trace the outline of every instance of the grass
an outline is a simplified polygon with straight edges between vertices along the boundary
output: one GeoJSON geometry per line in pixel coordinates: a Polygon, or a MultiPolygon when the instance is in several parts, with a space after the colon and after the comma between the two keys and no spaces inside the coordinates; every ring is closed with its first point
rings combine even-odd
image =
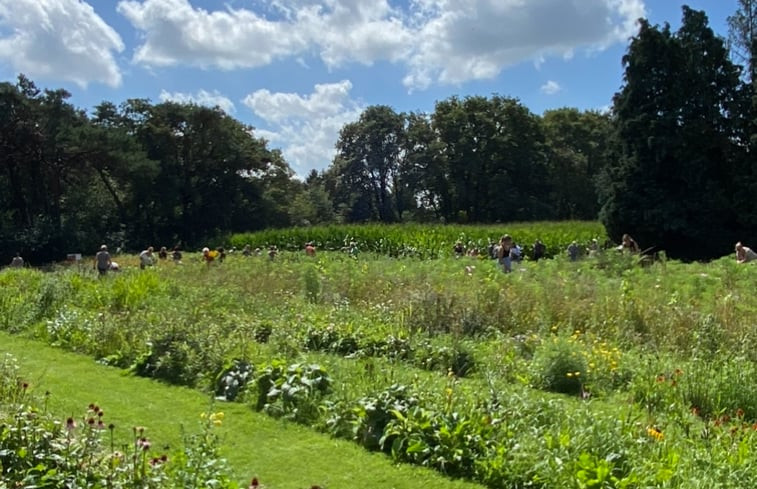
{"type": "Polygon", "coordinates": [[[447,479],[431,470],[405,465],[395,465],[384,455],[367,452],[353,443],[333,439],[297,425],[276,420],[236,403],[218,403],[211,407],[209,398],[198,391],[126,375],[120,370],[99,365],[87,357],[44,346],[37,342],[0,332],[0,353],[9,353],[15,356],[33,388],[38,392],[50,391],[49,409],[63,418],[70,416],[78,417],[90,403],[96,403],[106,411],[109,420],[116,425],[117,435],[127,439],[133,426],[144,426],[157,451],[177,445],[181,438],[181,426],[192,432],[196,429],[200,413],[212,410],[225,412],[225,417],[219,432],[222,442],[222,452],[232,468],[232,477],[245,485],[256,475],[268,488],[287,489],[309,487],[315,484],[331,489],[363,487],[402,488],[430,487],[439,488],[477,488],[482,486],[464,481],[447,479]]]}
{"type": "Polygon", "coordinates": [[[99,280],[90,269],[58,269],[54,273],[13,269],[0,273],[0,329],[152,376],[198,389],[190,391],[125,376],[82,359],[80,368],[59,375],[55,367],[60,350],[45,350],[36,343],[0,336],[34,367],[32,383],[77,385],[89,389],[72,402],[65,398],[70,388],[52,387],[56,411],[67,417],[93,401],[103,405],[119,426],[146,425],[156,446],[176,443],[180,425],[190,431],[200,412],[209,410],[208,393],[232,360],[250,362],[259,381],[273,365],[320,365],[334,382],[325,396],[301,396],[287,408],[282,402],[263,412],[298,420],[314,429],[272,419],[250,409],[268,390],[255,383],[236,403],[211,408],[227,412],[222,431],[226,453],[240,482],[256,475],[272,487],[356,487],[379,483],[387,487],[455,486],[444,479],[425,479],[406,468],[371,470],[365,460],[387,462],[387,458],[315,433],[324,431],[363,443],[376,420],[392,418],[382,433],[397,437],[393,456],[464,477],[473,477],[491,487],[625,487],[757,487],[757,475],[742,468],[757,465],[757,386],[757,357],[752,346],[757,334],[754,266],[737,265],[730,256],[710,263],[688,264],[664,260],[640,266],[636,257],[610,251],[572,263],[562,253],[552,260],[519,262],[511,274],[504,274],[492,260],[443,256],[439,259],[391,258],[366,247],[357,258],[320,248],[315,260],[300,251],[282,251],[275,260],[231,254],[225,263],[206,267],[194,253],[185,253],[185,264],[162,263],[150,270],[138,270],[135,257],[117,257],[124,271],[99,280]],[[418,400],[417,407],[399,411],[408,396],[418,400]],[[472,371],[453,370],[471,360],[472,371]],[[396,384],[407,389],[405,398],[392,387],[396,384]],[[134,388],[110,387],[134,381],[134,388]],[[184,394],[195,401],[185,407],[184,394]]]}

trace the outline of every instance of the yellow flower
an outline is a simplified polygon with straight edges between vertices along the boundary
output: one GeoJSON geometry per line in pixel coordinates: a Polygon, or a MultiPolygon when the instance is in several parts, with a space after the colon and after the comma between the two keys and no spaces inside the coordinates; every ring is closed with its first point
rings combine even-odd
{"type": "Polygon", "coordinates": [[[662,441],[664,437],[663,433],[656,427],[649,427],[647,430],[648,435],[657,441],[662,441]]]}
{"type": "Polygon", "coordinates": [[[573,373],[571,372],[569,372],[565,375],[569,378],[572,378],[573,377],[573,373]]]}

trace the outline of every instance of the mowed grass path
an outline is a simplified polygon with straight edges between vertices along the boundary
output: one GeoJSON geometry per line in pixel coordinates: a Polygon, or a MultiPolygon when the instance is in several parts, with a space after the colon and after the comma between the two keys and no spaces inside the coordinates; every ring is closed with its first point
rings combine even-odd
{"type": "Polygon", "coordinates": [[[222,446],[222,453],[229,463],[232,476],[245,488],[254,475],[270,489],[303,489],[316,484],[329,489],[345,489],[379,487],[383,489],[410,489],[432,487],[436,489],[480,489],[484,486],[457,480],[450,480],[432,471],[421,468],[395,464],[385,455],[368,452],[350,442],[334,439],[299,426],[273,419],[238,403],[212,403],[208,396],[190,389],[166,385],[147,379],[125,375],[121,370],[98,365],[91,358],[63,351],[26,339],[0,332],[0,355],[10,353],[18,359],[23,374],[37,395],[50,391],[49,410],[64,419],[68,416],[81,417],[90,403],[98,404],[106,413],[106,422],[115,424],[117,437],[128,441],[134,426],[143,426],[156,454],[168,452],[180,444],[182,425],[189,434],[200,431],[200,413],[212,410],[225,412],[224,424],[218,428],[222,446]]]}

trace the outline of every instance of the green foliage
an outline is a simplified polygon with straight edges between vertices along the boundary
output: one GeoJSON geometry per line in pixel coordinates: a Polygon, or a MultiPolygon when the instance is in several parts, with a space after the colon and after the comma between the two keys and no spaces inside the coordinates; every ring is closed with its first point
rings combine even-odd
{"type": "Polygon", "coordinates": [[[610,250],[572,262],[561,253],[553,259],[520,262],[512,274],[503,274],[491,260],[445,256],[432,260],[383,256],[365,251],[357,259],[321,247],[315,259],[299,251],[282,251],[275,261],[231,254],[224,263],[209,268],[188,252],[184,264],[164,263],[143,272],[126,259],[121,274],[98,278],[88,270],[14,271],[0,273],[0,282],[17,300],[0,304],[18,320],[13,329],[71,350],[84,352],[112,365],[132,366],[143,375],[197,387],[217,396],[252,404],[266,414],[307,425],[357,442],[370,449],[389,451],[397,458],[498,487],[659,486],[687,489],[684,480],[705,480],[728,486],[751,482],[748,475],[728,475],[728,470],[757,460],[748,448],[757,410],[750,381],[755,374],[753,313],[757,310],[752,269],[727,258],[709,263],[685,264],[672,260],[644,265],[610,250]],[[310,300],[305,292],[313,277],[318,277],[318,301],[310,300]],[[710,449],[713,461],[707,474],[700,462],[710,449]],[[732,442],[733,427],[741,438],[732,442]],[[44,296],[44,309],[35,303],[44,296]]]}
{"type": "Polygon", "coordinates": [[[604,228],[597,222],[579,221],[516,223],[480,226],[452,225],[437,226],[408,224],[398,225],[376,224],[354,225],[329,225],[266,230],[257,232],[232,235],[229,240],[232,246],[242,248],[249,243],[253,247],[265,248],[274,244],[281,250],[302,251],[306,242],[313,241],[320,250],[344,250],[352,240],[357,243],[361,251],[396,257],[414,257],[426,259],[453,256],[452,247],[459,239],[469,248],[477,247],[484,256],[488,246],[491,242],[498,242],[501,235],[505,233],[512,235],[515,241],[523,246],[526,255],[531,256],[531,243],[540,238],[547,246],[547,256],[562,255],[566,247],[574,240],[587,244],[593,239],[598,239],[601,244],[606,238],[604,228]]]}
{"type": "Polygon", "coordinates": [[[103,409],[92,403],[81,418],[70,417],[63,422],[46,411],[47,397],[42,405],[29,391],[27,383],[18,382],[18,376],[11,359],[6,358],[0,370],[0,395],[0,474],[3,483],[11,487],[67,487],[120,488],[207,487],[232,489],[238,487],[226,474],[228,469],[218,453],[219,440],[214,432],[212,422],[205,423],[200,433],[188,435],[181,450],[174,454],[156,453],[142,427],[134,427],[130,441],[117,449],[114,433],[118,428],[111,423],[107,424],[103,409]],[[7,386],[16,385],[16,392],[9,392],[7,386]]]}
{"type": "Polygon", "coordinates": [[[394,437],[385,435],[385,429],[397,414],[406,414],[409,409],[419,404],[419,399],[410,393],[407,386],[400,384],[393,384],[380,392],[360,398],[348,406],[337,404],[327,404],[325,408],[328,414],[326,424],[329,432],[333,435],[352,439],[369,450],[377,450],[382,449],[389,452],[394,437]]]}
{"type": "Polygon", "coordinates": [[[228,401],[235,401],[240,395],[244,393],[247,385],[253,378],[254,374],[254,367],[248,362],[238,359],[233,359],[229,365],[227,365],[217,378],[215,393],[228,401]]]}
{"type": "Polygon", "coordinates": [[[577,464],[578,469],[576,473],[578,484],[581,489],[610,489],[632,487],[636,482],[635,478],[620,478],[615,474],[616,470],[614,466],[612,455],[602,459],[583,452],[579,457],[577,464]]]}
{"type": "Polygon", "coordinates": [[[260,368],[256,380],[258,390],[257,409],[261,409],[273,416],[286,418],[302,424],[312,424],[319,416],[319,407],[322,397],[330,391],[332,381],[327,372],[317,365],[307,364],[293,364],[288,366],[281,362],[274,362],[260,368]]]}
{"type": "Polygon", "coordinates": [[[559,335],[546,340],[536,349],[532,364],[534,385],[547,390],[560,393],[577,395],[582,393],[583,378],[586,379],[587,365],[581,349],[574,337],[565,338],[559,335]]]}
{"type": "Polygon", "coordinates": [[[625,84],[614,99],[615,154],[600,183],[601,218],[611,238],[618,240],[623,233],[631,233],[644,249],[664,250],[671,258],[708,259],[726,254],[743,235],[749,236],[750,230],[741,224],[733,211],[748,204],[734,189],[741,187],[745,174],[737,169],[749,148],[742,139],[738,113],[743,113],[745,92],[739,79],[739,68],[730,61],[723,39],[714,35],[705,14],[683,6],[682,26],[674,34],[668,25],[660,28],[643,21],[638,35],[633,38],[623,59],[625,84]],[[676,81],[682,78],[690,81],[683,85],[676,81]]]}
{"type": "Polygon", "coordinates": [[[307,300],[313,303],[318,303],[321,293],[321,286],[317,268],[313,266],[310,266],[305,268],[303,278],[305,293],[307,300]]]}

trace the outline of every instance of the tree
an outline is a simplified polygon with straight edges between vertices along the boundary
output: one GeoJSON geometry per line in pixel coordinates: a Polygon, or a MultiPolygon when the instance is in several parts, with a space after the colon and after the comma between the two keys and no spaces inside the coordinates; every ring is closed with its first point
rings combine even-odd
{"type": "Polygon", "coordinates": [[[0,166],[2,173],[0,177],[0,189],[6,197],[1,199],[3,232],[0,238],[0,245],[7,253],[10,248],[22,249],[37,260],[59,259],[67,250],[68,246],[78,246],[76,238],[80,231],[66,213],[69,198],[88,181],[88,171],[83,154],[76,144],[77,134],[88,122],[85,114],[67,102],[70,94],[63,90],[40,90],[23,75],[19,75],[17,85],[6,83],[0,84],[0,166]]]}
{"type": "Polygon", "coordinates": [[[757,82],[757,0],[738,0],[739,6],[736,12],[727,19],[729,27],[729,40],[731,43],[731,50],[740,61],[745,64],[748,68],[746,72],[748,79],[753,82],[757,82]]]}
{"type": "Polygon", "coordinates": [[[546,142],[550,193],[549,202],[557,219],[596,219],[599,211],[598,195],[595,189],[597,177],[606,165],[608,148],[607,143],[610,131],[610,116],[596,111],[581,112],[572,108],[545,111],[542,121],[546,142]]]}
{"type": "Polygon", "coordinates": [[[428,220],[442,217],[448,220],[454,216],[452,197],[452,187],[447,177],[449,172],[448,161],[444,153],[444,146],[437,136],[432,126],[431,116],[421,113],[410,113],[407,118],[404,153],[405,157],[402,162],[401,167],[402,180],[405,186],[405,194],[412,199],[414,218],[420,220],[428,220]]]}
{"type": "Polygon", "coordinates": [[[441,154],[438,158],[449,182],[450,215],[443,216],[449,219],[476,222],[530,220],[548,217],[550,211],[544,201],[547,195],[544,139],[539,119],[515,99],[497,96],[490,98],[475,96],[461,100],[455,97],[437,103],[431,119],[432,128],[439,141],[441,154]]]}
{"type": "Polygon", "coordinates": [[[345,207],[349,215],[348,220],[376,219],[387,222],[394,221],[401,217],[396,193],[399,188],[399,175],[400,162],[403,155],[404,117],[387,106],[371,106],[364,111],[357,122],[348,124],[343,127],[336,145],[337,153],[332,169],[336,182],[335,201],[345,207]]]}
{"type": "Polygon", "coordinates": [[[612,238],[618,240],[624,232],[632,233],[644,248],[664,249],[672,257],[695,259],[721,256],[730,250],[739,228],[732,209],[735,174],[734,162],[739,149],[735,142],[735,127],[731,118],[739,102],[739,69],[729,61],[725,43],[710,30],[705,14],[684,6],[682,27],[674,35],[667,24],[661,29],[641,19],[639,33],[632,40],[623,61],[625,69],[624,85],[614,98],[614,135],[617,145],[612,163],[604,174],[600,194],[602,205],[601,218],[612,238]]]}
{"type": "Polygon", "coordinates": [[[297,194],[295,198],[293,199],[289,208],[289,219],[295,225],[314,225],[334,222],[336,218],[332,201],[329,194],[326,190],[324,184],[317,179],[311,179],[309,178],[305,185],[305,189],[297,194]]]}
{"type": "Polygon", "coordinates": [[[150,160],[156,162],[157,171],[134,175],[130,178],[133,203],[131,219],[134,237],[145,242],[177,243],[182,242],[196,243],[222,233],[260,228],[266,225],[269,209],[263,205],[264,180],[283,174],[285,179],[292,178],[291,169],[265,148],[265,142],[254,137],[252,129],[227,115],[221,109],[169,102],[153,105],[143,100],[130,100],[121,106],[120,115],[109,117],[112,121],[132,133],[150,160]]]}

